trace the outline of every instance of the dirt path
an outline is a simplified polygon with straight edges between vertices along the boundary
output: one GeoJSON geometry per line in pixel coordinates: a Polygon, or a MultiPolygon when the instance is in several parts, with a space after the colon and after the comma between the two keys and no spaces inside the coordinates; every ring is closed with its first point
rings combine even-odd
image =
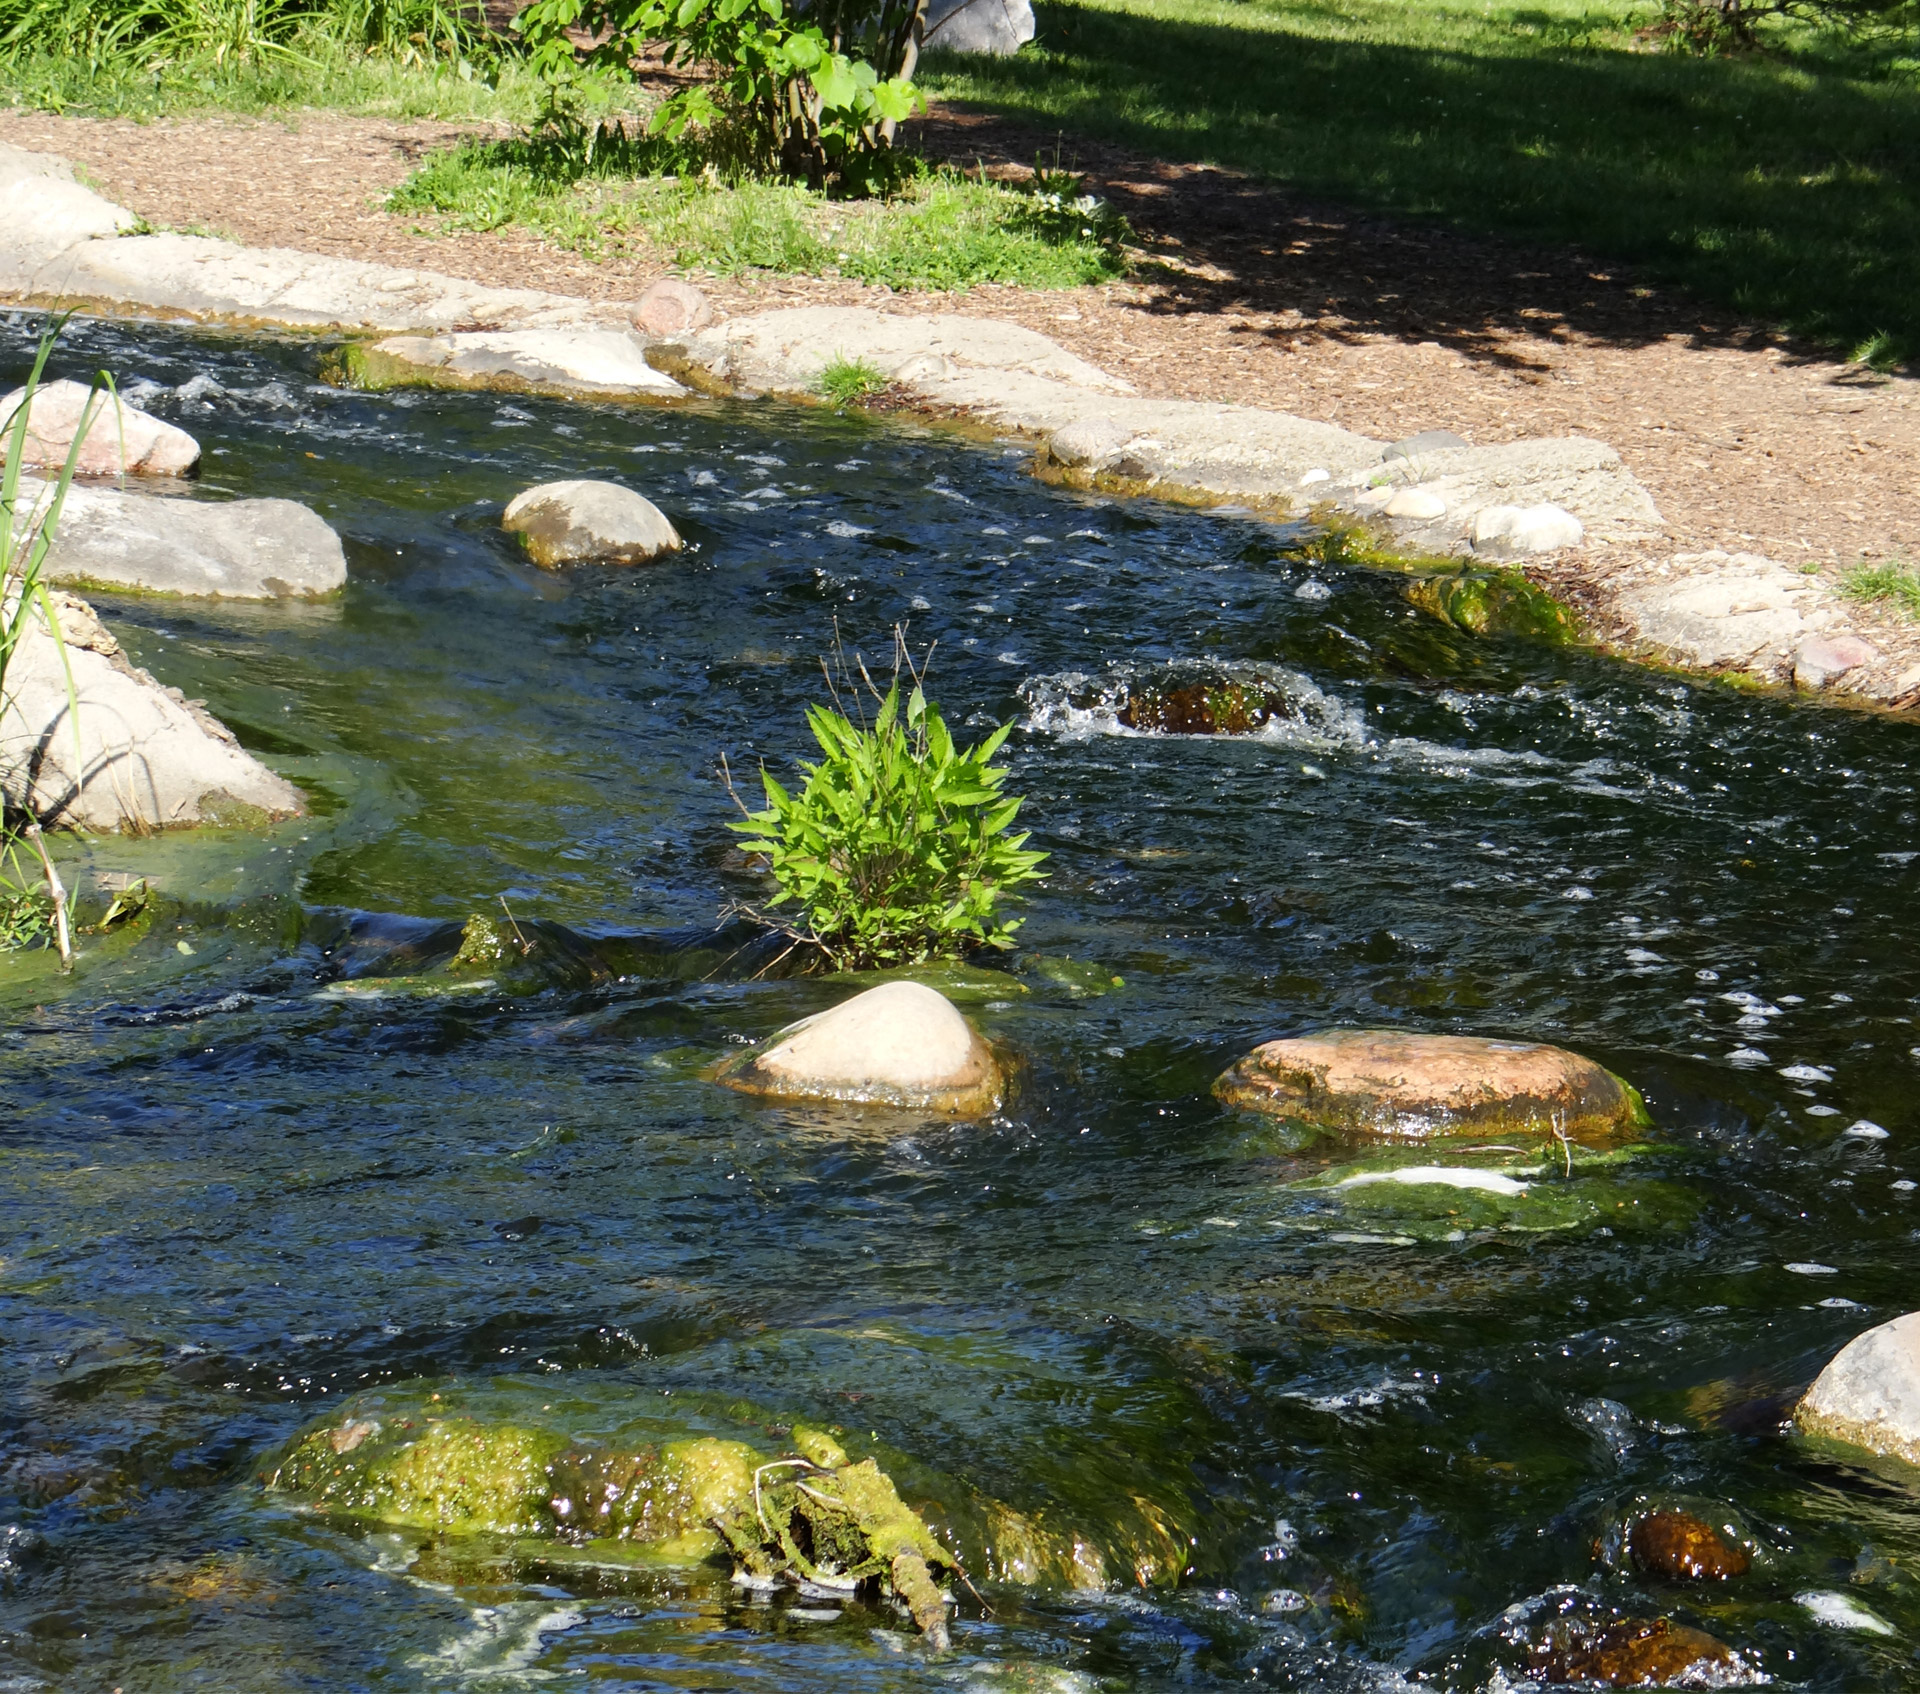
{"type": "MultiPolygon", "coordinates": [[[[1920,382],[1877,378],[1693,307],[1575,255],[1528,253],[1471,237],[1324,208],[1206,167],[1169,166],[1081,143],[1074,162],[1125,211],[1160,264],[1131,281],[1058,293],[989,286],[964,295],[906,294],[839,281],[798,278],[706,284],[719,307],[734,312],[784,303],[860,303],[901,311],[959,309],[1027,324],[1154,395],[1242,402],[1327,420],[1386,439],[1443,427],[1476,442],[1577,432],[1615,445],[1671,523],[1672,551],[1722,546],[1825,568],[1920,549],[1920,382]]],[[[643,256],[595,264],[513,231],[436,238],[379,203],[425,153],[463,133],[456,125],[303,114],[288,123],[210,119],[143,125],[0,110],[0,141],[57,152],[82,163],[102,192],[161,225],[438,270],[484,282],[628,299],[665,266],[643,256]]],[[[1012,174],[1056,140],[967,113],[941,109],[923,129],[928,151],[1012,174]]]]}

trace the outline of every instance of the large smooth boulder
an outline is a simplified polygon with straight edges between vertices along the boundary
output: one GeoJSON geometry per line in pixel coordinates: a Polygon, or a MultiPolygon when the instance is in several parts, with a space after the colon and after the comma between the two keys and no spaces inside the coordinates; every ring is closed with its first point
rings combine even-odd
{"type": "Polygon", "coordinates": [[[931,0],[923,42],[926,49],[1009,57],[1035,37],[1036,21],[1029,0],[931,0]]]}
{"type": "Polygon", "coordinates": [[[933,988],[909,980],[886,983],[780,1031],[765,1048],[723,1064],[716,1079],[740,1091],[779,1098],[835,1101],[974,1115],[995,1111],[1005,1095],[1005,1076],[991,1049],[950,1001],[933,988]]]}
{"type": "Polygon", "coordinates": [[[133,666],[84,600],[57,591],[50,596],[64,641],[66,658],[36,613],[12,656],[7,673],[8,698],[0,715],[0,790],[10,804],[31,811],[44,821],[108,831],[124,828],[140,831],[210,822],[250,822],[302,814],[306,806],[299,791],[252,758],[226,727],[196,703],[133,666]]]}
{"type": "Polygon", "coordinates": [[[344,375],[356,386],[376,390],[402,386],[421,386],[508,391],[554,391],[576,395],[683,397],[687,388],[649,363],[643,342],[626,329],[580,326],[391,336],[371,345],[351,343],[342,352],[344,375]]]}
{"type": "MultiPolygon", "coordinates": [[[[313,511],[285,498],[217,502],[161,497],[107,488],[74,486],[67,493],[47,562],[49,580],[76,586],[98,585],[180,595],[248,599],[302,598],[328,594],[340,588],[346,580],[345,554],[339,536],[313,511]]],[[[34,483],[25,497],[38,512],[48,508],[47,485],[34,483]]]]}
{"type": "MultiPolygon", "coordinates": [[[[43,384],[35,392],[28,413],[23,467],[56,468],[64,466],[85,417],[90,419],[73,466],[77,475],[132,474],[182,476],[192,471],[200,459],[200,444],[185,431],[148,414],[110,394],[68,379],[43,384]]],[[[0,401],[0,461],[8,456],[15,417],[27,398],[26,389],[18,387],[0,401]]]]}
{"type": "Polygon", "coordinates": [[[1397,1141],[1497,1137],[1601,1147],[1617,1143],[1646,1122],[1644,1108],[1634,1088],[1588,1058],[1544,1044],[1378,1030],[1347,1029],[1265,1043],[1230,1068],[1216,1081],[1214,1093],[1231,1104],[1356,1138],[1397,1141]]]}
{"type": "Polygon", "coordinates": [[[1920,1465],[1920,1313],[1915,1311],[1861,1333],[1830,1361],[1796,1408],[1795,1422],[1803,1431],[1920,1465]]]}
{"type": "Polygon", "coordinates": [[[575,562],[643,563],[684,546],[681,538],[661,511],[640,494],[612,482],[582,479],[542,484],[526,490],[509,502],[502,519],[504,529],[519,536],[532,562],[548,569],[575,562]]]}

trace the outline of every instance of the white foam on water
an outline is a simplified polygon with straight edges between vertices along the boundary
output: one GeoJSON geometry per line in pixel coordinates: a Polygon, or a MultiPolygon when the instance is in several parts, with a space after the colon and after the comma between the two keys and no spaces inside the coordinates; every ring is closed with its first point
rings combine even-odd
{"type": "Polygon", "coordinates": [[[1770,1062],[1769,1055],[1763,1051],[1752,1047],[1737,1048],[1727,1056],[1730,1063],[1744,1067],[1762,1066],[1770,1062]]]}
{"type": "Polygon", "coordinates": [[[1863,1118],[1856,1121],[1840,1133],[1844,1137],[1868,1140],[1884,1140],[1889,1138],[1889,1131],[1876,1123],[1863,1118]]]}
{"type": "Polygon", "coordinates": [[[1888,1636],[1896,1634],[1894,1627],[1851,1596],[1840,1592],[1827,1590],[1808,1590],[1794,1595],[1795,1601],[1823,1624],[1835,1628],[1888,1636]]]}
{"type": "Polygon", "coordinates": [[[1839,1274],[1837,1267],[1811,1261],[1796,1261],[1786,1263],[1785,1268],[1792,1273],[1808,1276],[1823,1276],[1839,1274]]]}
{"type": "Polygon", "coordinates": [[[507,1676],[529,1681],[555,1678],[559,1672],[534,1668],[546,1647],[545,1637],[572,1629],[585,1622],[585,1614],[571,1607],[554,1607],[541,1602],[516,1602],[473,1608],[470,1627],[432,1653],[417,1656],[410,1661],[413,1667],[466,1679],[507,1676]]]}
{"type": "Polygon", "coordinates": [[[1809,1064],[1795,1064],[1780,1068],[1779,1074],[1788,1080],[1807,1082],[1827,1082],[1832,1080],[1832,1074],[1829,1070],[1809,1064]]]}
{"type": "Polygon", "coordinates": [[[835,519],[827,524],[827,533],[839,539],[854,539],[874,533],[870,528],[858,525],[842,519],[835,519]]]}
{"type": "Polygon", "coordinates": [[[1412,1186],[1429,1185],[1485,1192],[1503,1196],[1520,1196],[1527,1192],[1530,1185],[1493,1171],[1433,1165],[1404,1166],[1393,1170],[1362,1173],[1345,1179],[1334,1186],[1341,1190],[1381,1183],[1392,1183],[1412,1186]]]}

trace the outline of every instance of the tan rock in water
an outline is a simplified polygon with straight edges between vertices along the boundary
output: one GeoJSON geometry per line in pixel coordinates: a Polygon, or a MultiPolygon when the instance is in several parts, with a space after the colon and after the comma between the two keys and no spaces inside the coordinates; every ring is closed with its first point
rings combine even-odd
{"type": "Polygon", "coordinates": [[[740,1091],[780,1098],[826,1100],[978,1116],[997,1109],[1005,1093],[1005,1076],[991,1049],[953,1005],[936,990],[914,981],[888,982],[780,1031],[765,1048],[722,1065],[715,1079],[740,1091]]]}
{"type": "Polygon", "coordinates": [[[681,548],[683,541],[663,513],[643,496],[618,484],[592,480],[571,480],[539,485],[521,492],[506,508],[502,527],[521,536],[529,557],[536,564],[550,568],[574,562],[640,563],[681,548]]]}
{"type": "Polygon", "coordinates": [[[1671,1580],[1726,1580],[1746,1574],[1752,1564],[1750,1554],[1700,1517],[1678,1509],[1668,1508],[1647,1513],[1634,1521],[1627,1535],[1627,1545],[1635,1562],[1644,1572],[1671,1580]]]}
{"type": "Polygon", "coordinates": [[[1863,1331],[1827,1364],[1796,1409],[1795,1422],[1803,1431],[1920,1465],[1920,1311],[1863,1331]]]}
{"type": "Polygon", "coordinates": [[[1379,1030],[1336,1030],[1266,1043],[1232,1066],[1216,1081],[1214,1093],[1230,1104],[1309,1123],[1351,1136],[1416,1141],[1459,1136],[1565,1137],[1574,1144],[1593,1146],[1614,1142],[1646,1121],[1639,1094],[1620,1079],[1581,1055],[1543,1044],[1379,1030]]]}
{"type": "MultiPolygon", "coordinates": [[[[184,431],[109,394],[70,379],[44,383],[35,392],[28,414],[23,466],[40,468],[64,466],[84,418],[88,426],[75,460],[76,475],[136,474],[186,476],[200,459],[200,444],[184,431]]],[[[11,428],[17,410],[27,399],[22,387],[0,398],[0,427],[11,428]]],[[[0,439],[0,460],[5,457],[11,441],[0,439]]]]}

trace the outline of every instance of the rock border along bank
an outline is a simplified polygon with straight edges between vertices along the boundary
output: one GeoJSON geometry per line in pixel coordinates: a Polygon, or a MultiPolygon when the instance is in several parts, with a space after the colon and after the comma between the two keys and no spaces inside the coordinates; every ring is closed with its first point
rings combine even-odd
{"type": "MultiPolygon", "coordinates": [[[[771,311],[709,324],[682,310],[683,327],[660,333],[660,312],[536,291],[491,288],[439,273],[147,230],[135,214],[86,188],[65,159],[0,145],[0,192],[12,210],[0,233],[0,297],[24,304],[348,336],[342,375],[369,388],[417,384],[546,392],[587,398],[668,401],[693,393],[818,398],[821,373],[837,359],[865,363],[909,406],[1041,440],[1037,469],[1067,484],[1368,524],[1397,553],[1504,565],[1626,545],[1657,551],[1664,520],[1612,447],[1579,436],[1475,446],[1435,432],[1389,444],[1325,423],[1245,406],[1150,398],[1032,330],[966,315],[819,307],[771,311]]],[[[1903,705],[1920,698],[1920,665],[1883,652],[1848,626],[1848,607],[1826,584],[1758,554],[1678,553],[1581,583],[1619,653],[1688,670],[1728,673],[1866,704],[1903,705]]]]}

